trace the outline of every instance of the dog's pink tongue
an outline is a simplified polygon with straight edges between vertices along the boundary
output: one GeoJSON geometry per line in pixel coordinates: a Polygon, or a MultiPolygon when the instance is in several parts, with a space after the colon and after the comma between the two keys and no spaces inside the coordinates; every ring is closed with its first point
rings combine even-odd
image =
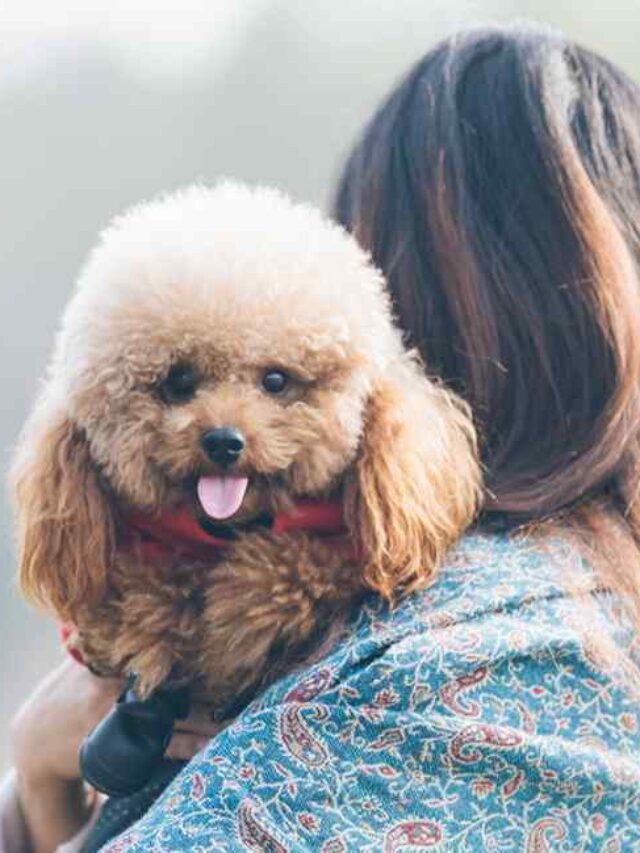
{"type": "Polygon", "coordinates": [[[197,487],[198,498],[206,514],[215,519],[222,520],[229,518],[237,512],[243,501],[248,485],[248,477],[218,476],[203,476],[198,480],[197,487]]]}

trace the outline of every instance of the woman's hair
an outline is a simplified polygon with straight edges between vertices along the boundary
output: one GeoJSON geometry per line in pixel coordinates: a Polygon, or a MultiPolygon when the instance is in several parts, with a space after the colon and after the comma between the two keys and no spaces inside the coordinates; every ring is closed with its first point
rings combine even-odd
{"type": "Polygon", "coordinates": [[[484,521],[497,518],[511,525],[574,512],[595,529],[606,515],[633,545],[634,564],[612,570],[615,582],[640,602],[640,568],[636,543],[640,541],[640,398],[640,88],[621,71],[601,57],[549,32],[531,29],[496,29],[471,32],[444,42],[425,56],[393,91],[365,129],[348,160],[337,191],[336,217],[357,236],[387,277],[400,325],[432,371],[464,396],[472,406],[480,432],[487,487],[484,521]]]}

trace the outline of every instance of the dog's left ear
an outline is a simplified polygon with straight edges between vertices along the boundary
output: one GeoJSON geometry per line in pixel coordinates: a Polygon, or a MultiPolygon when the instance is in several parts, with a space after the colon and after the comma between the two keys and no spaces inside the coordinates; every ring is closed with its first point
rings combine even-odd
{"type": "Polygon", "coordinates": [[[426,377],[420,364],[408,354],[388,375],[377,381],[368,400],[363,434],[358,457],[345,491],[345,510],[347,523],[361,558],[365,585],[391,601],[397,593],[409,591],[430,580],[447,550],[458,538],[473,519],[479,503],[481,478],[474,429],[468,408],[458,397],[426,377]]]}
{"type": "Polygon", "coordinates": [[[101,483],[86,439],[61,408],[50,406],[43,397],[31,416],[17,449],[10,478],[16,511],[19,579],[22,591],[31,600],[54,612],[61,620],[74,622],[78,609],[85,610],[96,603],[103,591],[115,548],[115,511],[101,483]]]}

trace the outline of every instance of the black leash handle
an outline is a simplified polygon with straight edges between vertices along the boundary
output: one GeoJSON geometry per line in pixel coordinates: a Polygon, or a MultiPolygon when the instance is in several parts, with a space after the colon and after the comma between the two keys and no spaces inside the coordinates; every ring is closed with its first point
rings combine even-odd
{"type": "Polygon", "coordinates": [[[120,797],[132,794],[144,787],[152,777],[162,758],[171,738],[175,721],[188,716],[190,704],[188,687],[160,686],[146,700],[140,700],[135,693],[135,677],[132,675],[113,708],[85,739],[80,748],[80,766],[83,777],[91,786],[111,797],[120,797]]]}

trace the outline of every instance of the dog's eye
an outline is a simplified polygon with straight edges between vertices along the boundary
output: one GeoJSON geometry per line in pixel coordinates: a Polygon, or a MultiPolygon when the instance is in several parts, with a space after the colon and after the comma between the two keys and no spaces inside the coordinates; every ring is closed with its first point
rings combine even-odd
{"type": "Polygon", "coordinates": [[[270,369],[263,374],[262,381],[262,386],[265,391],[270,394],[280,394],[286,389],[289,383],[289,377],[283,371],[276,369],[270,369]]]}
{"type": "Polygon", "coordinates": [[[198,381],[195,371],[190,365],[182,364],[178,364],[173,366],[165,378],[158,387],[160,395],[165,402],[171,404],[177,404],[187,402],[194,397],[197,387],[198,381]]]}

